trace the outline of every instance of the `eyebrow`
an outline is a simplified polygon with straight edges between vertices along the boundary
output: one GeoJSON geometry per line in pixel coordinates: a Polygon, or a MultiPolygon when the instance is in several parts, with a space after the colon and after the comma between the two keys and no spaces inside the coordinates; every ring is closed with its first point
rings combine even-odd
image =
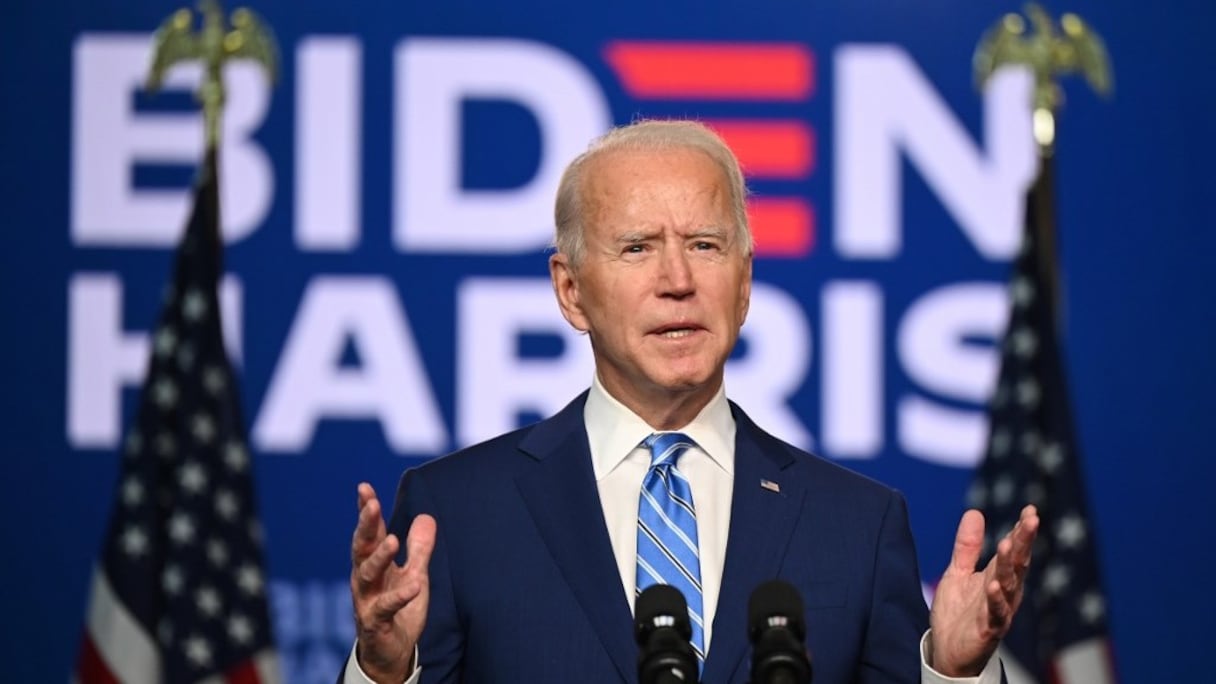
{"type": "Polygon", "coordinates": [[[693,231],[686,237],[693,238],[713,237],[720,238],[724,238],[729,235],[729,231],[727,229],[717,226],[706,226],[693,231]]]}
{"type": "MultiPolygon", "coordinates": [[[[616,244],[636,244],[656,239],[662,231],[656,230],[632,230],[615,237],[613,241],[616,244]]],[[[714,238],[726,240],[732,234],[729,229],[718,226],[705,226],[694,230],[683,236],[683,239],[695,239],[714,238]]]]}
{"type": "Polygon", "coordinates": [[[657,235],[658,231],[630,231],[620,235],[615,238],[614,242],[621,244],[633,244],[643,242],[650,239],[654,239],[657,235]]]}

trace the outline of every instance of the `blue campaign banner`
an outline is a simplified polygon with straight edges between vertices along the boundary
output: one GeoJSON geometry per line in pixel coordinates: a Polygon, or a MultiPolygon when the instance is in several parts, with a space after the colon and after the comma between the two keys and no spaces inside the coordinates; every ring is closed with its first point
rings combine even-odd
{"type": "MultiPolygon", "coordinates": [[[[281,58],[275,83],[250,66],[230,67],[221,176],[227,274],[221,287],[228,344],[239,373],[267,548],[269,597],[288,682],[332,682],[354,640],[347,581],[357,482],[367,480],[389,499],[402,469],[556,411],[590,382],[590,347],[559,316],[546,274],[553,192],[564,164],[607,127],[642,117],[697,117],[716,127],[736,149],[748,173],[758,249],[751,312],[728,372],[727,390],[763,428],[905,492],[927,584],[942,571],[988,429],[983,406],[996,381],[1010,261],[1017,251],[1024,191],[1035,172],[1025,74],[1004,74],[981,96],[971,78],[976,40],[1016,3],[937,2],[570,2],[465,0],[413,3],[258,0],[254,8],[275,30],[281,58]]],[[[119,453],[147,361],[149,339],[202,150],[201,119],[190,97],[199,69],[172,70],[162,95],[143,93],[152,32],[178,5],[147,0],[38,3],[18,0],[2,10],[0,129],[5,226],[2,273],[5,467],[5,681],[64,681],[77,655],[92,571],[114,500],[119,453]]],[[[1216,212],[1211,201],[1216,58],[1207,41],[1216,10],[1207,2],[1138,3],[1079,0],[1051,11],[1075,10],[1104,38],[1114,66],[1115,95],[1103,101],[1076,78],[1066,81],[1056,157],[1060,259],[1064,282],[1065,353],[1117,660],[1124,682],[1199,681],[1215,602],[1200,580],[1214,561],[1215,517],[1205,502],[1216,475],[1206,431],[1216,405],[1216,320],[1210,280],[1216,265],[1216,212]]]]}

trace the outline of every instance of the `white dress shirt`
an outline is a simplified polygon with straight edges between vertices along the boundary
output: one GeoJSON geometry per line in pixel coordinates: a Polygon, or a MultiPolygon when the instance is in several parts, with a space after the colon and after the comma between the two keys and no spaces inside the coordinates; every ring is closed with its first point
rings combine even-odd
{"type": "MultiPolygon", "coordinates": [[[[640,491],[651,462],[651,452],[641,443],[656,430],[605,391],[597,379],[593,383],[584,408],[584,416],[592,457],[593,471],[625,595],[632,612],[636,593],[636,550],[640,491]]],[[[703,602],[704,644],[707,654],[711,644],[713,620],[720,588],[730,521],[730,505],[704,505],[700,502],[730,502],[733,488],[735,424],[722,388],[691,423],[678,430],[697,444],[681,455],[676,467],[689,482],[696,514],[703,602]]]]}
{"type": "MultiPolygon", "coordinates": [[[[626,600],[633,612],[636,583],[636,542],[639,500],[642,483],[651,462],[650,450],[640,444],[656,430],[608,393],[595,376],[584,407],[584,418],[591,454],[594,476],[626,600]]],[[[735,424],[724,390],[721,386],[716,395],[689,424],[677,430],[691,438],[698,446],[682,454],[676,466],[689,482],[697,515],[698,541],[700,554],[706,654],[710,653],[713,621],[720,589],[729,527],[734,468],[735,424]]],[[[921,639],[922,684],[1000,684],[999,659],[994,655],[978,677],[954,678],[941,675],[927,665],[927,632],[921,639]]],[[[352,653],[344,673],[344,684],[370,684],[352,653]]],[[[405,684],[417,684],[421,671],[417,666],[405,684]]]]}

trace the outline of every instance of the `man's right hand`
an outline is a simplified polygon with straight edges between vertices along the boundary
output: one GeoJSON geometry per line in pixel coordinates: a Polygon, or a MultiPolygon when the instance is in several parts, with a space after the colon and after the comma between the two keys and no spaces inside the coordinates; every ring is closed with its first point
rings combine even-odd
{"type": "Polygon", "coordinates": [[[400,543],[396,535],[387,534],[381,506],[373,488],[367,482],[358,485],[359,518],[352,540],[352,561],[351,586],[358,642],[357,656],[360,667],[368,677],[383,684],[401,684],[413,670],[412,655],[425,624],[429,598],[428,567],[436,536],[436,522],[430,515],[418,515],[412,523],[407,536],[407,564],[399,567],[394,561],[400,543]]]}

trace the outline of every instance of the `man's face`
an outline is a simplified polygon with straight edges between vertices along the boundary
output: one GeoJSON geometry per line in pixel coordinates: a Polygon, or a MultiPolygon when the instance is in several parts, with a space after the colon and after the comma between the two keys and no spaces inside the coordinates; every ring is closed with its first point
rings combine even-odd
{"type": "Polygon", "coordinates": [[[590,333],[599,377],[610,393],[631,407],[654,406],[655,402],[682,397],[709,400],[721,382],[723,370],[748,310],[752,261],[737,237],[725,174],[706,154],[696,150],[676,149],[659,151],[613,151],[594,159],[585,170],[582,192],[585,252],[580,264],[572,265],[565,254],[554,254],[549,266],[564,317],[576,328],[590,333]]]}

